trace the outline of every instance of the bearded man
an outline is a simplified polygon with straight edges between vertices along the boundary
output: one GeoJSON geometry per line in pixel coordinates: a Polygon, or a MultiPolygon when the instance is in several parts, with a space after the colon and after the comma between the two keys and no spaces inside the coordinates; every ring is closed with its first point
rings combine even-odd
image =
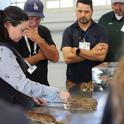
{"type": "Polygon", "coordinates": [[[92,0],[78,0],[76,6],[76,11],[77,21],[70,26],[66,28],[63,34],[61,49],[63,53],[64,61],[65,61],[67,65],[66,76],[66,86],[68,90],[76,85],[80,85],[83,83],[87,83],[91,81],[92,79],[91,68],[103,62],[106,56],[108,48],[108,42],[107,44],[108,39],[105,31],[104,28],[99,25],[93,21],[92,17],[93,11],[92,0]]]}
{"type": "Polygon", "coordinates": [[[111,0],[111,5],[113,10],[109,12],[104,14],[100,19],[98,23],[105,27],[107,31],[109,39],[109,43],[108,41],[109,46],[108,53],[106,59],[106,61],[111,62],[116,62],[120,61],[121,57],[124,56],[124,49],[123,51],[124,47],[124,0],[111,0]]]}

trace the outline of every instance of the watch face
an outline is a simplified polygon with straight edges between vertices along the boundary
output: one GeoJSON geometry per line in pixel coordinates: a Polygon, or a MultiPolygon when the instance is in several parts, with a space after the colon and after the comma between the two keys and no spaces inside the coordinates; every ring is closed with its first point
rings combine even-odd
{"type": "Polygon", "coordinates": [[[80,51],[79,47],[76,51],[76,55],[79,55],[80,51]]]}

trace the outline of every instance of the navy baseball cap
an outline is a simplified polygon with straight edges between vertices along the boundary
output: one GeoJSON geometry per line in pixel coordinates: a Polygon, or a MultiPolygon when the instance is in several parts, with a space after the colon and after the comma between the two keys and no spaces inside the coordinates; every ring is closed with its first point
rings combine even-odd
{"type": "Polygon", "coordinates": [[[24,5],[24,9],[28,16],[37,16],[43,18],[45,17],[43,13],[44,6],[42,2],[40,1],[42,0],[27,0],[24,5]]]}

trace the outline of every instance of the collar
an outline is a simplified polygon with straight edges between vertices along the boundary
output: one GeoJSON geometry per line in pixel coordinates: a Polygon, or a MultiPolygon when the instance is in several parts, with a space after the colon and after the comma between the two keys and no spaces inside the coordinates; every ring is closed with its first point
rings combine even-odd
{"type": "MultiPolygon", "coordinates": [[[[80,29],[78,30],[82,30],[79,25],[77,20],[74,24],[75,28],[80,29]]],[[[87,30],[92,27],[95,23],[92,19],[91,24],[88,28],[87,30]]]]}
{"type": "Polygon", "coordinates": [[[114,11],[112,13],[112,20],[110,21],[116,21],[114,20],[118,21],[124,21],[124,16],[119,20],[116,18],[114,11]]]}
{"type": "Polygon", "coordinates": [[[120,20],[124,17],[122,16],[118,16],[115,12],[115,18],[116,16],[117,20],[120,20]]]}

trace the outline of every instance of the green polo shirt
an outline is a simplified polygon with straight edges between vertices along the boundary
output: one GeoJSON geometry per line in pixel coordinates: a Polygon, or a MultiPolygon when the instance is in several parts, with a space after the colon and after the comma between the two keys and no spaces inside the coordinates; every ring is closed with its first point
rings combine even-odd
{"type": "Polygon", "coordinates": [[[124,27],[124,17],[119,20],[117,20],[113,11],[112,11],[110,12],[109,12],[103,15],[100,19],[98,23],[102,25],[106,28],[108,34],[109,40],[108,45],[109,43],[109,48],[108,53],[106,59],[106,61],[110,62],[114,62],[119,61],[122,56],[124,56],[124,29],[123,25],[124,27]],[[123,27],[123,31],[122,32],[122,27],[123,27]]]}

